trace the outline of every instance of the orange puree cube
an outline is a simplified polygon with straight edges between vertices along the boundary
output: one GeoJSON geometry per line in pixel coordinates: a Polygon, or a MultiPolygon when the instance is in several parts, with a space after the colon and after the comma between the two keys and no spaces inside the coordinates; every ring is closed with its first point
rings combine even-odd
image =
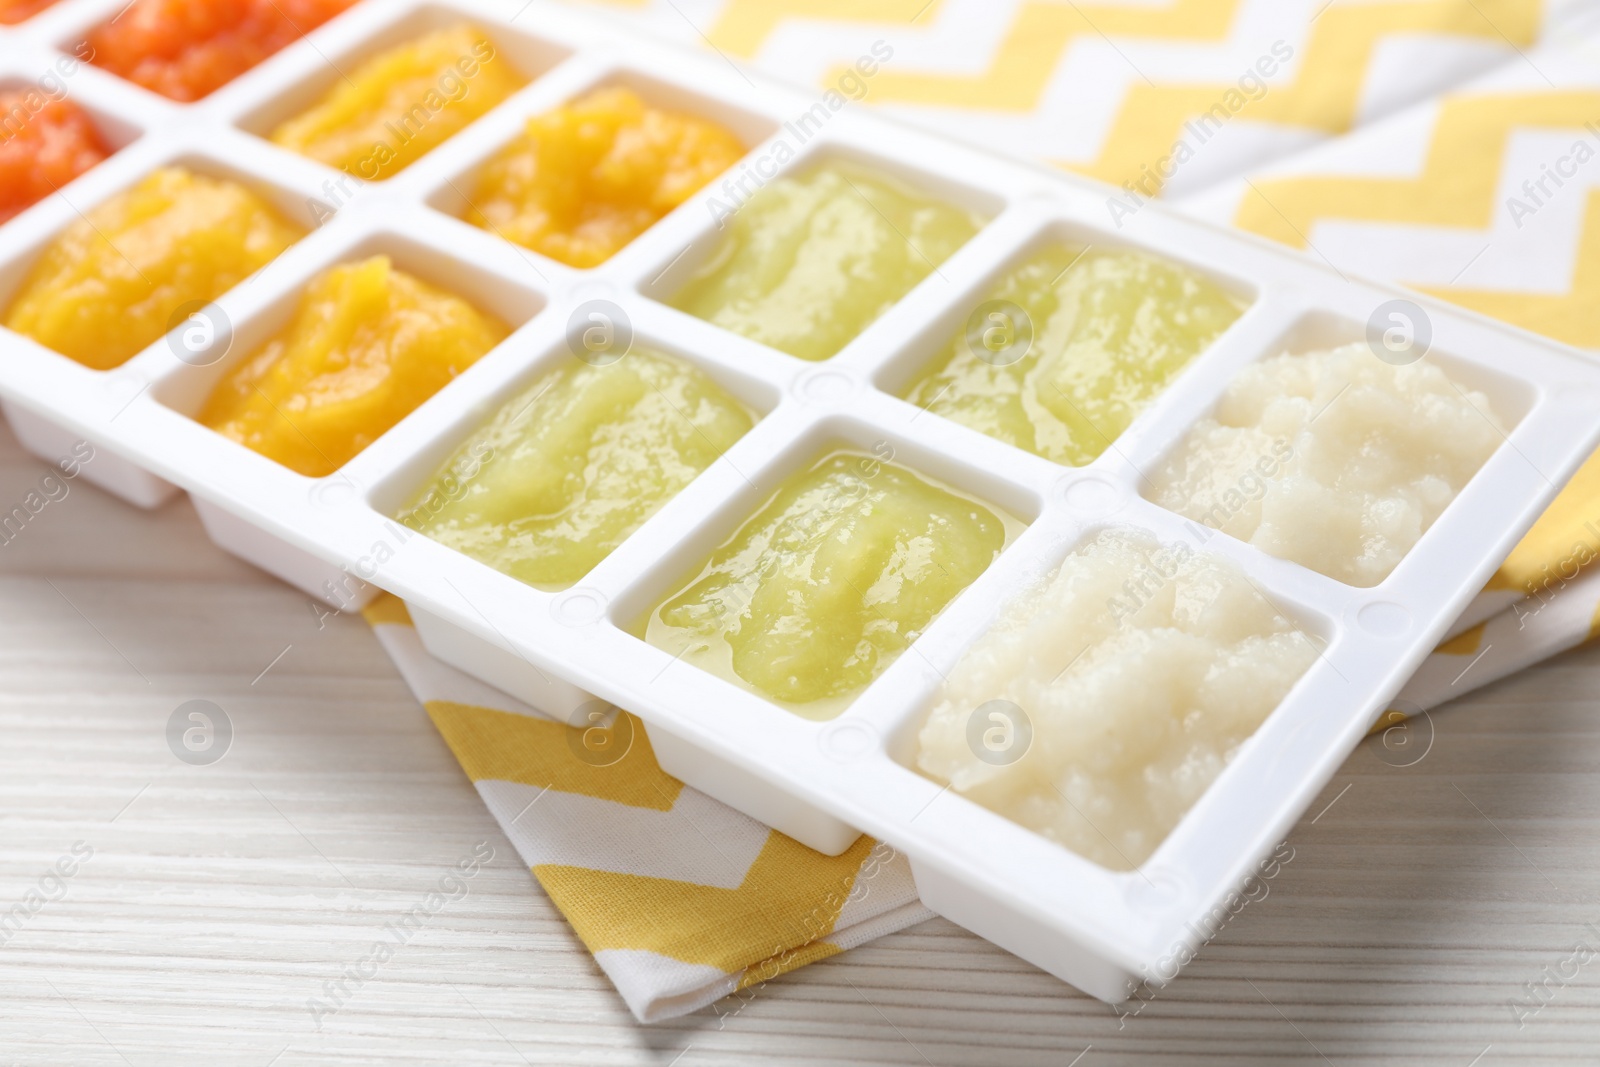
{"type": "Polygon", "coordinates": [[[75,104],[63,99],[50,99],[38,88],[0,92],[0,222],[6,221],[64,185],[108,156],[109,150],[88,114],[75,104]]]}
{"type": "Polygon", "coordinates": [[[745,155],[746,148],[734,133],[709,120],[647,106],[631,89],[616,87],[604,89],[530,120],[522,134],[482,169],[467,221],[571,266],[586,268],[603,262],[745,155]]]}
{"type": "Polygon", "coordinates": [[[268,203],[238,183],[201,176],[177,167],[158,170],[136,186],[108,200],[68,227],[41,255],[4,316],[5,326],[92,368],[103,370],[117,367],[174,328],[174,317],[187,303],[212,301],[257,271],[303,235],[301,230],[285,221],[268,203]]]}
{"type": "Polygon", "coordinates": [[[0,24],[12,25],[24,21],[53,4],[56,0],[0,0],[0,24]]]}
{"type": "Polygon", "coordinates": [[[349,7],[355,0],[134,0],[121,14],[93,30],[88,39],[94,64],[174,100],[185,102],[199,100],[252,68],[349,7]]]}
{"type": "Polygon", "coordinates": [[[309,285],[290,324],[261,350],[235,367],[215,389],[198,418],[204,425],[301,474],[317,478],[334,472],[504,339],[509,331],[505,324],[393,267],[387,256],[377,256],[363,262],[336,267],[309,285]]]}
{"type": "Polygon", "coordinates": [[[305,112],[279,126],[270,137],[275,143],[369,181],[390,178],[520,89],[525,80],[482,31],[464,23],[427,34],[375,56],[340,78],[325,98],[305,112]]]}

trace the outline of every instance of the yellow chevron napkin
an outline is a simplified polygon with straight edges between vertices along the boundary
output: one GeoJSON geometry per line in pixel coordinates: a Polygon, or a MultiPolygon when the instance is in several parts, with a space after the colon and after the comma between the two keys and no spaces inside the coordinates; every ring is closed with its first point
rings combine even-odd
{"type": "Polygon", "coordinates": [[[424,650],[402,602],[383,594],[364,614],[500,826],[640,1021],[653,1023],[738,995],[716,1009],[719,1015],[738,1011],[770,978],[931,917],[916,895],[907,862],[891,849],[864,837],[839,857],[825,857],[665,775],[655,761],[644,731],[630,716],[617,722],[614,753],[598,760],[576,731],[437,661],[424,650]]]}
{"type": "Polygon", "coordinates": [[[710,49],[798,84],[830,89],[862,54],[889,55],[870,78],[849,80],[843,91],[902,118],[1016,155],[1031,155],[1117,185],[1133,181],[1149,195],[1166,185],[1173,196],[1184,195],[1375,120],[1507,62],[1541,41],[1563,35],[1570,20],[1596,8],[1596,0],[590,0],[582,4],[654,33],[710,49]]]}

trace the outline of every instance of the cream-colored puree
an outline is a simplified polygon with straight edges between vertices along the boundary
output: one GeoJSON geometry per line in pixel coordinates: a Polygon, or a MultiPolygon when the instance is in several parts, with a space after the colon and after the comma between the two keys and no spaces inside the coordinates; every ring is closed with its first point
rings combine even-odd
{"type": "Polygon", "coordinates": [[[1384,580],[1491,455],[1505,435],[1485,396],[1454,383],[1439,367],[1424,361],[1396,367],[1378,359],[1365,344],[1325,351],[1275,357],[1246,368],[1232,382],[1211,418],[1200,421],[1154,479],[1154,502],[1283,558],[1355,586],[1370,587],[1384,580]]]}
{"type": "Polygon", "coordinates": [[[1047,581],[1011,606],[950,672],[921,735],[917,767],[971,799],[1111,869],[1130,869],[1147,859],[1318,655],[1312,644],[1234,565],[1181,544],[1163,546],[1147,533],[1110,529],[1073,552],[1047,581]]]}

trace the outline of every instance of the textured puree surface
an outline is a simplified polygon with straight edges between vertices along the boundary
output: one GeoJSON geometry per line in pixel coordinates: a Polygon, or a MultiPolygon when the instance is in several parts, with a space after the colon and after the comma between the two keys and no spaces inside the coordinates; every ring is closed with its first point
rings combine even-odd
{"type": "Polygon", "coordinates": [[[991,564],[1019,526],[1015,520],[875,456],[843,451],[829,456],[788,480],[768,503],[715,552],[691,580],[650,614],[645,639],[697,666],[738,682],[808,718],[832,718],[911,644],[947,604],[991,564]]]}
{"type": "Polygon", "coordinates": [[[47,99],[39,89],[0,90],[0,115],[6,118],[0,126],[0,223],[8,220],[107,158],[111,152],[88,113],[68,99],[47,99]],[[18,123],[18,114],[28,116],[18,123]]]}
{"type": "Polygon", "coordinates": [[[185,102],[200,100],[351,6],[356,0],[135,0],[88,35],[95,65],[174,100],[185,102]]]}
{"type": "Polygon", "coordinates": [[[732,132],[709,120],[649,106],[628,87],[604,88],[528,121],[525,131],[483,167],[466,218],[473,224],[568,265],[585,268],[601,264],[745,155],[745,146],[732,132]]]}
{"type": "Polygon", "coordinates": [[[269,204],[241,185],[166,167],[95,208],[67,228],[38,259],[5,316],[5,326],[96,370],[116,368],[169,331],[175,313],[187,302],[214,300],[264,266],[303,234],[280,217],[269,204]]]}
{"type": "Polygon", "coordinates": [[[1130,870],[1149,856],[1317,657],[1312,642],[1262,596],[1243,573],[1219,558],[1200,555],[1183,544],[1163,546],[1147,534],[1110,529],[1070,554],[1051,577],[1007,608],[1000,620],[952,669],[919,736],[917,767],[959,793],[1111,869],[1130,870]],[[1004,740],[1019,747],[1015,755],[1000,745],[1001,763],[983,760],[972,743],[971,718],[980,715],[982,730],[1005,727],[984,705],[1003,700],[1020,709],[1033,731],[1030,745],[1014,732],[1004,740]]]}
{"type": "Polygon", "coordinates": [[[526,80],[495,47],[488,34],[464,22],[430,33],[371,57],[337,80],[324,98],[303,113],[281,124],[270,136],[274,143],[367,180],[389,179],[516,92],[526,80]]]}
{"type": "Polygon", "coordinates": [[[1430,361],[1395,367],[1378,359],[1365,344],[1327,351],[1281,355],[1248,367],[1233,380],[1212,416],[1196,424],[1181,447],[1153,477],[1153,501],[1278,556],[1355,586],[1370,587],[1385,579],[1504,440],[1503,428],[1484,394],[1461,387],[1430,361]]]}
{"type": "Polygon", "coordinates": [[[461,445],[437,475],[397,517],[407,525],[517,579],[545,588],[568,586],[585,575],[751,428],[752,414],[706,374],[678,358],[638,349],[613,363],[596,367],[574,359],[540,378],[461,445]]]}
{"type": "Polygon", "coordinates": [[[858,165],[837,162],[820,165],[796,177],[782,177],[766,185],[732,215],[718,249],[669,303],[681,310],[796,357],[816,361],[833,356],[975,235],[985,221],[973,212],[938,201],[893,177],[858,165]]]}
{"type": "Polygon", "coordinates": [[[1023,312],[1022,322],[1010,322],[992,306],[971,331],[966,324],[938,359],[911,383],[903,395],[917,406],[1061,464],[1084,465],[1098,457],[1191,360],[1219,337],[1242,313],[1241,303],[1200,274],[1171,262],[1130,250],[1086,250],[1056,243],[1043,249],[1006,275],[982,301],[1004,301],[1023,312]]]}
{"type": "Polygon", "coordinates": [[[509,329],[456,297],[440,291],[395,268],[386,256],[377,256],[363,262],[335,267],[309,285],[287,327],[256,353],[244,359],[215,387],[198,420],[229,438],[301,474],[320,478],[338,469],[506,337],[509,329]]]}

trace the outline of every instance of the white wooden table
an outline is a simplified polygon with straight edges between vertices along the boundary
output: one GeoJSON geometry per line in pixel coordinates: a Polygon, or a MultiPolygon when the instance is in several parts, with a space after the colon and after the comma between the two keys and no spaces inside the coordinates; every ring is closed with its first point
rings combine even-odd
{"type": "MultiPolygon", "coordinates": [[[[725,1018],[709,1010],[660,1027],[639,1027],[514,853],[360,618],[317,619],[304,598],[209,546],[187,502],[144,515],[78,483],[0,549],[0,1018],[0,1067],[360,1064],[778,1064],[1429,1063],[1600,1063],[1600,956],[1573,950],[1582,941],[1600,953],[1600,648],[1580,651],[1434,713],[1432,750],[1415,767],[1391,768],[1371,743],[1355,754],[1291,838],[1294,858],[1174,985],[1126,1019],[946,922],[934,921],[768,984],[725,1018]],[[496,858],[334,1014],[316,1021],[306,1005],[483,841],[496,858]],[[224,760],[199,768],[175,760],[164,735],[171,712],[192,698],[226,709],[237,733],[224,760]],[[33,892],[50,899],[23,920],[2,921],[33,892]],[[81,841],[73,877],[46,876],[81,841]]],[[[0,512],[22,499],[45,471],[0,431],[0,512]]]]}

